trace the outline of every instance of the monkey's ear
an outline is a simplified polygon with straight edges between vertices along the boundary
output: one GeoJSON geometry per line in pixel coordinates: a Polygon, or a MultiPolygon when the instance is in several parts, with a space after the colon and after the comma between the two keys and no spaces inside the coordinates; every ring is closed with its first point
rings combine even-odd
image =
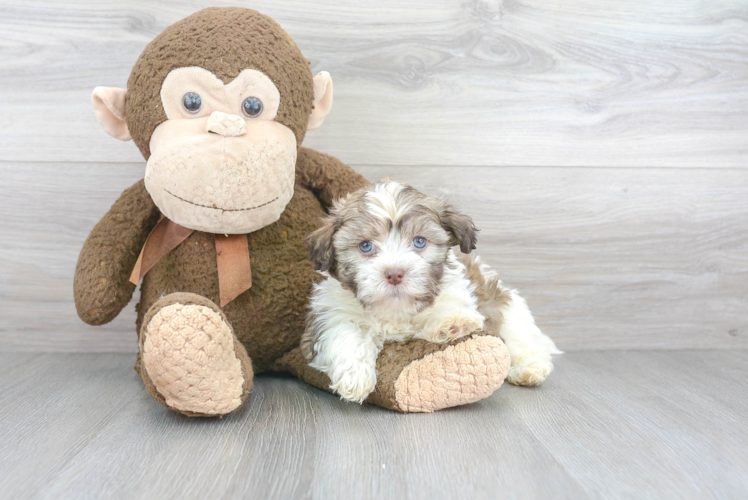
{"type": "Polygon", "coordinates": [[[307,130],[315,130],[321,126],[325,118],[329,113],[331,109],[333,101],[333,83],[330,75],[327,71],[322,71],[315,76],[313,80],[314,84],[314,107],[309,117],[308,121],[307,130]]]}
{"type": "Polygon", "coordinates": [[[97,87],[93,90],[92,97],[92,102],[97,121],[108,134],[115,138],[125,141],[132,140],[125,119],[125,102],[127,90],[117,88],[101,87],[97,87]]]}
{"type": "Polygon", "coordinates": [[[337,216],[331,213],[322,220],[323,223],[321,227],[306,237],[304,240],[309,250],[310,256],[315,270],[323,272],[329,270],[334,267],[334,252],[333,239],[336,229],[337,216]]]}
{"type": "Polygon", "coordinates": [[[449,204],[444,203],[439,212],[442,227],[452,234],[453,238],[451,244],[459,244],[462,253],[469,254],[476,246],[478,230],[470,217],[457,211],[449,204]]]}

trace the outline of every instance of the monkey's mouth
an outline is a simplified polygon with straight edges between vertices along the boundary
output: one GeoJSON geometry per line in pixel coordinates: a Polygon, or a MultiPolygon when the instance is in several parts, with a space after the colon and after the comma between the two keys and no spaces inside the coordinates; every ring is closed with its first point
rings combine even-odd
{"type": "Polygon", "coordinates": [[[260,208],[268,205],[278,200],[280,198],[275,196],[275,198],[262,204],[250,207],[242,208],[223,208],[213,205],[212,206],[198,203],[185,199],[179,196],[172,193],[164,188],[164,190],[166,193],[179,200],[199,207],[206,208],[214,210],[219,210],[225,212],[233,212],[248,211],[260,208]]]}

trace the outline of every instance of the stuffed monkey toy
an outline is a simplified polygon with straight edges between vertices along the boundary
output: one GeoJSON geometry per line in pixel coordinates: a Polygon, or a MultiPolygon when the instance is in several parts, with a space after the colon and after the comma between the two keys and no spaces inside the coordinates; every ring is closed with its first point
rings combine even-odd
{"type": "MultiPolygon", "coordinates": [[[[170,26],[147,46],[133,67],[126,89],[96,87],[92,97],[96,118],[107,133],[121,140],[133,139],[147,161],[144,178],[125,191],[93,229],[82,247],[75,274],[74,295],[78,314],[87,324],[100,325],[113,320],[131,299],[137,283],[142,282],[140,303],[136,306],[139,350],[135,367],[150,395],[165,407],[189,416],[222,416],[240,408],[248,398],[255,373],[287,372],[318,388],[329,390],[329,378],[309,367],[298,346],[304,330],[307,298],[316,279],[303,238],[315,229],[334,199],[368,184],[363,177],[333,157],[300,146],[307,130],[318,128],[331,109],[333,86],[329,73],[322,72],[313,77],[308,63],[287,33],[273,20],[253,10],[232,7],[204,9],[170,26]]],[[[492,332],[477,332],[450,344],[436,344],[418,340],[386,345],[377,362],[378,384],[367,402],[401,412],[427,412],[484,399],[501,385],[509,370],[509,357],[503,342],[492,332]]]]}

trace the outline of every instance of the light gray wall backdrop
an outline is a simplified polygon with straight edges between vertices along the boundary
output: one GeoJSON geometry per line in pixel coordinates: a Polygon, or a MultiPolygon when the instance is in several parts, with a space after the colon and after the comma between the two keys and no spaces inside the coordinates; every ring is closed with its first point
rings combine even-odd
{"type": "MultiPolygon", "coordinates": [[[[447,194],[482,228],[477,252],[526,296],[540,326],[565,350],[618,349],[747,348],[748,328],[748,4],[743,0],[561,0],[425,0],[343,1],[259,0],[250,2],[214,2],[249,6],[272,16],[292,35],[316,71],[329,70],[335,82],[335,105],[323,128],[308,135],[304,145],[335,155],[373,180],[389,174],[429,192],[447,194]]],[[[90,104],[90,91],[97,85],[125,87],[130,69],[145,45],[166,26],[213,2],[124,0],[118,2],[32,0],[0,3],[0,350],[91,351],[135,351],[134,305],[105,327],[89,327],[77,319],[72,298],[72,279],[78,251],[91,228],[125,188],[143,176],[144,163],[134,144],[114,141],[97,126],[90,104]]]]}

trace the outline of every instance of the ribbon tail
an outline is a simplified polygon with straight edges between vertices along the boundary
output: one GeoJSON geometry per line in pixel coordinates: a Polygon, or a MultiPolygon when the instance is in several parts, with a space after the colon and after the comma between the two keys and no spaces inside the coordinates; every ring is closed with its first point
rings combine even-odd
{"type": "Polygon", "coordinates": [[[192,234],[194,230],[186,228],[164,217],[157,224],[149,235],[142,249],[131,274],[129,281],[134,284],[137,285],[145,274],[162,258],[175,248],[192,234]]]}
{"type": "Polygon", "coordinates": [[[215,239],[219,285],[220,304],[222,308],[252,286],[250,259],[247,235],[220,235],[216,234],[215,239]]]}

